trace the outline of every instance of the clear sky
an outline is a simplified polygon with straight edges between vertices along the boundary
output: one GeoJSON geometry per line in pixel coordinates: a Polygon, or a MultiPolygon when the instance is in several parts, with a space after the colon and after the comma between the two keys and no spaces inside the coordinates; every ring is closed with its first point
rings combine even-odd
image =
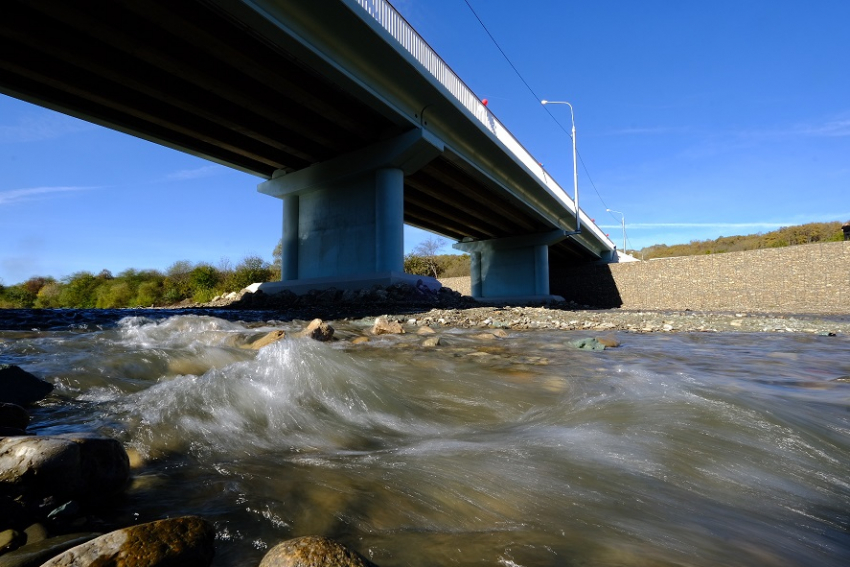
{"type": "MultiPolygon", "coordinates": [[[[783,226],[816,221],[850,220],[850,37],[850,2],[843,0],[717,0],[713,2],[678,0],[599,0],[591,2],[572,0],[468,0],[533,92],[525,86],[488,36],[464,0],[395,0],[394,5],[539,161],[568,189],[573,185],[567,106],[542,107],[536,99],[565,100],[574,104],[578,140],[580,205],[621,246],[621,215],[606,212],[607,207],[624,213],[629,248],[767,231],[783,226]]],[[[258,178],[0,95],[0,282],[13,285],[37,274],[60,278],[82,270],[164,269],[178,260],[218,264],[224,257],[234,263],[251,254],[269,259],[281,232],[281,201],[256,193],[258,178]]],[[[406,251],[428,234],[406,229],[406,251]]]]}

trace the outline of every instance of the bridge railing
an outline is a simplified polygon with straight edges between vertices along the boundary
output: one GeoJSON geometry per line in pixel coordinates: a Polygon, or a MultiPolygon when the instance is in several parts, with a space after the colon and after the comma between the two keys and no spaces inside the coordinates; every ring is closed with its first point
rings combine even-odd
{"type": "MultiPolygon", "coordinates": [[[[474,93],[451,69],[391,4],[386,0],[355,0],[358,4],[382,26],[406,50],[433,76],[522,163],[574,213],[576,209],[575,202],[563,189],[481,101],[474,93]]],[[[582,225],[591,226],[601,239],[608,240],[582,211],[582,225]]]]}

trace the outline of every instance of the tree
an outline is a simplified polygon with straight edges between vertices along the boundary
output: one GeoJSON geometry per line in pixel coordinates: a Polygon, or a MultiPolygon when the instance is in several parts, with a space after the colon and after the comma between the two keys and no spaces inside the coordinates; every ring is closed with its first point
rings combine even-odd
{"type": "Polygon", "coordinates": [[[418,264],[418,267],[424,267],[426,273],[418,275],[431,275],[435,278],[439,277],[440,265],[437,258],[437,253],[445,244],[445,240],[435,237],[430,237],[419,243],[405,259],[407,265],[409,257],[411,265],[418,264]]]}

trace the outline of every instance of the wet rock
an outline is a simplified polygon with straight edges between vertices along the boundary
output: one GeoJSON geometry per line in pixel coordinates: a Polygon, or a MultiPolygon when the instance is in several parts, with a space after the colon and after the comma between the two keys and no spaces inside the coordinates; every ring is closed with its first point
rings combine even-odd
{"type": "Polygon", "coordinates": [[[317,318],[312,320],[305,329],[298,334],[299,337],[304,337],[311,338],[315,340],[323,342],[331,340],[334,334],[334,329],[328,324],[322,320],[317,318]]]}
{"type": "Polygon", "coordinates": [[[10,403],[0,403],[0,428],[10,428],[14,429],[25,430],[29,424],[30,419],[26,410],[22,407],[18,405],[10,403]]]}
{"type": "Polygon", "coordinates": [[[268,552],[261,562],[259,567],[376,567],[374,564],[356,552],[337,542],[327,538],[315,536],[305,536],[286,541],[277,545],[268,552]]]}
{"type": "Polygon", "coordinates": [[[361,344],[366,343],[370,341],[369,337],[362,336],[358,336],[351,340],[352,345],[353,344],[361,344]]]}
{"type": "Polygon", "coordinates": [[[432,336],[425,339],[422,343],[422,347],[434,347],[439,346],[441,342],[440,337],[436,336],[432,336]]]}
{"type": "Polygon", "coordinates": [[[130,474],[129,457],[120,442],[111,438],[89,437],[72,437],[72,441],[77,444],[80,450],[82,476],[84,483],[83,491],[86,495],[109,496],[123,491],[129,483],[130,474]]]}
{"type": "Polygon", "coordinates": [[[15,365],[0,365],[0,402],[25,406],[36,402],[46,397],[53,389],[53,385],[16,366],[15,365]]]}
{"type": "Polygon", "coordinates": [[[376,318],[371,332],[376,335],[389,334],[404,334],[404,330],[402,326],[398,321],[390,320],[385,316],[381,316],[376,318]]]}
{"type": "Polygon", "coordinates": [[[12,529],[8,529],[0,532],[0,555],[18,548],[25,543],[26,537],[24,533],[12,529]]]}
{"type": "Polygon", "coordinates": [[[26,540],[27,545],[48,539],[48,532],[45,526],[40,523],[34,523],[26,528],[23,532],[27,535],[26,540]]]}
{"type": "Polygon", "coordinates": [[[612,337],[597,337],[596,340],[606,348],[615,348],[620,346],[620,342],[612,337]]]}
{"type": "Polygon", "coordinates": [[[162,520],[130,527],[114,531],[72,548],[44,563],[42,567],[79,567],[96,565],[100,567],[163,567],[167,566],[194,567],[205,567],[211,564],[214,553],[214,542],[215,530],[209,522],[197,517],[188,516],[179,518],[162,520]]]}
{"type": "Polygon", "coordinates": [[[97,533],[78,533],[59,536],[32,543],[29,542],[25,545],[0,557],[0,567],[39,567],[45,562],[70,549],[91,540],[101,535],[97,533]]]}
{"type": "Polygon", "coordinates": [[[479,340],[495,340],[496,336],[491,333],[478,333],[480,334],[472,335],[472,338],[479,340]]]}
{"type": "Polygon", "coordinates": [[[264,347],[284,339],[286,334],[284,330],[275,330],[268,333],[262,337],[242,347],[247,349],[258,350],[264,347]]]}
{"type": "Polygon", "coordinates": [[[129,460],[121,444],[115,440],[106,438],[28,437],[0,438],[0,493],[8,495],[44,495],[71,496],[82,495],[94,498],[106,497],[123,490],[129,479],[129,460]]]}
{"type": "Polygon", "coordinates": [[[595,338],[582,338],[576,340],[570,341],[568,344],[574,348],[585,350],[602,351],[607,347],[595,338]]]}
{"type": "Polygon", "coordinates": [[[432,328],[426,325],[417,329],[417,335],[431,335],[437,333],[432,328]]]}

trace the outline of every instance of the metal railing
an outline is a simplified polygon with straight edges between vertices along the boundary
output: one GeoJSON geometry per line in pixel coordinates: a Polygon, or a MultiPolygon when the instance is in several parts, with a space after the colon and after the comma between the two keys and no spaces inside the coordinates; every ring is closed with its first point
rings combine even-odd
{"type": "MultiPolygon", "coordinates": [[[[391,4],[386,0],[356,0],[356,2],[433,76],[446,88],[453,97],[457,100],[522,163],[575,215],[576,211],[575,202],[482,102],[473,92],[451,69],[391,4]]],[[[602,240],[608,240],[582,211],[581,213],[582,223],[592,227],[602,240]]]]}

